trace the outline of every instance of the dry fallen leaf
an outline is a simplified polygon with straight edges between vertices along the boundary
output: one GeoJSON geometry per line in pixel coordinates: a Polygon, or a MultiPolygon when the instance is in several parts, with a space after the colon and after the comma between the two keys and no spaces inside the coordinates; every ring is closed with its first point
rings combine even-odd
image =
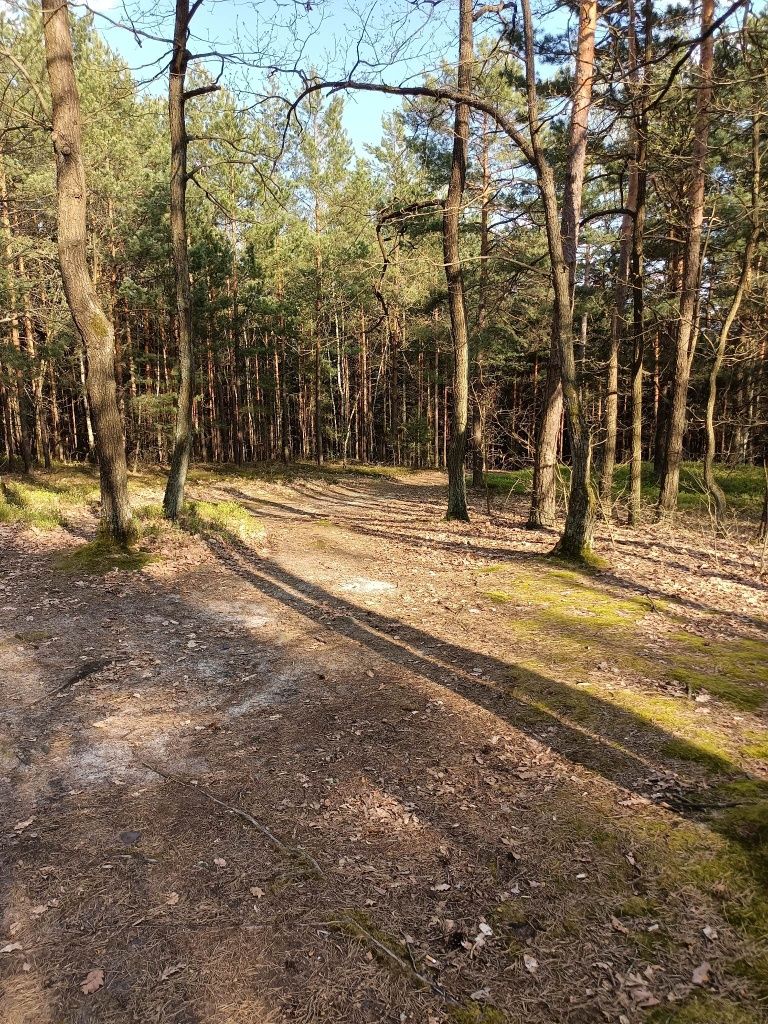
{"type": "Polygon", "coordinates": [[[712,926],[706,925],[702,930],[705,937],[711,941],[716,941],[718,938],[718,933],[716,929],[712,926]]]}
{"type": "Polygon", "coordinates": [[[13,943],[8,943],[2,947],[0,947],[0,953],[8,953],[22,949],[21,943],[17,942],[11,942],[13,943]]]}
{"type": "Polygon", "coordinates": [[[21,832],[32,824],[35,820],[34,815],[28,819],[24,821],[17,822],[14,826],[14,832],[21,832]]]}
{"type": "Polygon", "coordinates": [[[629,929],[625,926],[614,916],[611,919],[611,925],[612,929],[622,934],[629,934],[629,929]]]}
{"type": "Polygon", "coordinates": [[[475,1000],[473,1001],[483,1002],[487,1001],[491,998],[491,994],[489,988],[483,988],[475,991],[470,995],[470,999],[475,1000]]]}
{"type": "Polygon", "coordinates": [[[171,906],[178,904],[180,898],[178,892],[170,892],[166,894],[166,899],[165,901],[166,905],[171,906]]]}
{"type": "Polygon", "coordinates": [[[89,971],[86,977],[80,987],[82,992],[87,995],[95,992],[101,988],[104,984],[104,971],[100,968],[96,968],[89,971]]]}
{"type": "Polygon", "coordinates": [[[524,954],[523,959],[524,966],[529,973],[534,974],[538,971],[539,964],[536,958],[529,954],[524,954]]]}
{"type": "Polygon", "coordinates": [[[631,995],[634,1001],[642,1008],[648,1008],[659,1005],[660,1001],[655,997],[647,987],[639,987],[631,989],[631,995]]]}
{"type": "Polygon", "coordinates": [[[250,893],[258,899],[263,898],[265,894],[264,890],[258,887],[250,887],[250,893]]]}
{"type": "Polygon", "coordinates": [[[178,963],[164,969],[160,976],[160,980],[163,981],[184,970],[188,964],[184,963],[178,963]]]}
{"type": "Polygon", "coordinates": [[[213,862],[217,867],[225,867],[227,863],[225,859],[220,857],[216,857],[213,862]]]}
{"type": "Polygon", "coordinates": [[[709,982],[711,974],[711,965],[705,961],[696,968],[694,970],[692,974],[692,984],[699,986],[704,986],[709,982]]]}

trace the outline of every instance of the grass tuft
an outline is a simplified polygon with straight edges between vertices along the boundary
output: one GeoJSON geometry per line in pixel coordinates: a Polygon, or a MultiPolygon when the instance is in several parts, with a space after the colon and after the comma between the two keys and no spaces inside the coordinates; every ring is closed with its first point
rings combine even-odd
{"type": "Polygon", "coordinates": [[[189,532],[205,536],[215,535],[227,539],[234,537],[242,541],[263,540],[267,534],[263,524],[240,504],[234,501],[209,502],[205,501],[187,501],[179,518],[179,525],[189,532]]]}
{"type": "Polygon", "coordinates": [[[35,474],[33,478],[7,480],[0,487],[0,523],[32,527],[42,530],[50,530],[66,524],[68,513],[90,501],[98,498],[98,486],[88,471],[69,469],[35,474]]]}

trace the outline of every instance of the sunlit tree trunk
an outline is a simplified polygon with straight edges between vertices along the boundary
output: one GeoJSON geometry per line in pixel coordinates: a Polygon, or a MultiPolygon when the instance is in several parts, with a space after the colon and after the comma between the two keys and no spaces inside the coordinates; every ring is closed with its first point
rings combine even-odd
{"type": "Polygon", "coordinates": [[[638,85],[637,38],[634,0],[628,0],[628,18],[629,77],[634,99],[629,134],[629,142],[631,154],[628,175],[627,193],[625,201],[626,210],[622,218],[620,237],[619,260],[611,327],[611,336],[606,385],[605,436],[601,464],[600,487],[601,508],[604,514],[609,515],[612,507],[612,493],[617,441],[619,358],[621,343],[627,328],[627,313],[626,306],[629,289],[634,242],[636,237],[635,222],[638,210],[638,199],[640,171],[638,157],[639,141],[636,94],[638,85]]]}
{"type": "Polygon", "coordinates": [[[170,221],[176,301],[179,380],[174,438],[169,475],[164,496],[164,512],[167,519],[175,520],[181,511],[192,445],[193,374],[191,309],[186,219],[187,157],[187,138],[185,112],[185,85],[189,54],[187,47],[190,16],[189,0],[177,0],[172,56],[169,77],[169,123],[171,147],[170,186],[170,221]]]}
{"type": "Polygon", "coordinates": [[[490,137],[488,121],[488,114],[483,114],[481,149],[482,201],[480,215],[480,254],[479,287],[476,330],[477,334],[475,363],[476,367],[476,375],[472,408],[472,449],[473,487],[482,487],[485,481],[484,418],[482,333],[486,324],[488,301],[488,265],[490,249],[490,234],[489,230],[490,210],[490,172],[489,159],[490,137]]]}
{"type": "Polygon", "coordinates": [[[572,467],[568,509],[564,529],[555,551],[569,558],[582,559],[589,556],[592,547],[596,506],[594,490],[591,480],[591,435],[578,388],[573,332],[573,293],[581,202],[586,156],[588,122],[594,71],[594,44],[597,7],[595,0],[581,0],[576,78],[569,143],[568,169],[562,213],[559,217],[554,172],[543,150],[539,135],[535,70],[533,22],[529,0],[522,0],[526,56],[526,87],[531,140],[539,188],[543,199],[554,296],[552,335],[559,364],[564,405],[571,448],[572,467]]]}
{"type": "Polygon", "coordinates": [[[558,220],[554,178],[541,146],[536,102],[533,30],[530,3],[526,0],[523,8],[526,49],[528,110],[539,185],[544,200],[554,291],[552,338],[544,408],[537,445],[529,526],[554,526],[558,434],[564,402],[571,441],[573,465],[567,522],[559,547],[563,552],[579,556],[591,547],[594,525],[595,501],[591,481],[591,437],[578,392],[573,341],[573,295],[587,145],[589,113],[592,101],[597,7],[596,0],[582,0],[580,5],[574,91],[570,125],[566,180],[560,224],[558,220]],[[562,293],[563,279],[568,291],[562,293]]]}
{"type": "Polygon", "coordinates": [[[721,524],[725,514],[726,507],[725,494],[714,477],[714,465],[716,450],[714,414],[717,397],[717,379],[725,354],[730,334],[749,284],[754,254],[760,237],[761,228],[760,217],[760,113],[753,110],[752,126],[751,231],[744,249],[740,273],[736,289],[718,335],[718,341],[710,373],[705,420],[707,443],[704,461],[704,481],[715,507],[716,520],[721,524]]]}
{"type": "Polygon", "coordinates": [[[123,428],[117,403],[114,364],[114,331],[101,306],[88,270],[86,256],[86,182],[82,156],[79,95],[74,70],[68,5],[60,0],[42,0],[45,55],[52,102],[52,138],[56,160],[58,247],[63,286],[72,316],[88,357],[87,392],[93,423],[100,476],[103,530],[121,543],[130,539],[133,531],[127,488],[127,472],[123,428]]]}
{"type": "Polygon", "coordinates": [[[671,515],[676,509],[686,421],[686,410],[692,351],[695,340],[695,330],[702,245],[706,174],[706,160],[708,149],[714,61],[714,36],[711,30],[715,7],[714,0],[703,0],[700,25],[702,38],[699,63],[691,174],[688,205],[689,228],[684,254],[684,267],[679,309],[679,322],[677,335],[665,463],[658,504],[659,517],[671,515]]]}
{"type": "MultiPolygon", "coordinates": [[[[469,106],[459,102],[455,105],[454,134],[450,179],[443,217],[443,245],[454,354],[452,437],[447,455],[448,471],[448,519],[468,520],[464,466],[467,435],[469,358],[468,335],[463,278],[459,247],[460,217],[466,178],[467,153],[469,132],[469,106]]],[[[457,86],[460,93],[470,94],[472,74],[473,40],[472,0],[460,0],[459,31],[459,57],[457,86]]]]}
{"type": "Polygon", "coordinates": [[[628,521],[630,526],[637,525],[640,515],[642,487],[643,368],[645,344],[644,243],[647,191],[648,109],[650,90],[653,26],[653,0],[644,0],[644,29],[642,86],[635,98],[633,116],[636,147],[635,160],[637,182],[630,271],[633,313],[631,388],[631,418],[630,487],[628,521]]]}

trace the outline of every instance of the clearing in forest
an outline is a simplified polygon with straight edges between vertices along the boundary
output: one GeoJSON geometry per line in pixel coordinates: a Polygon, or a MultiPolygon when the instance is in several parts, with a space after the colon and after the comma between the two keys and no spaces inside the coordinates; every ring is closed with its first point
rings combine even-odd
{"type": "Polygon", "coordinates": [[[131,482],[145,533],[138,552],[114,565],[111,551],[93,543],[95,478],[73,470],[39,475],[33,494],[18,483],[17,521],[1,527],[0,656],[3,829],[0,1020],[6,1024],[368,1022],[491,1024],[621,1022],[753,1024],[767,1019],[768,643],[766,593],[755,552],[741,539],[715,539],[698,523],[632,531],[604,526],[600,545],[612,568],[589,575],[546,557],[554,536],[523,530],[524,503],[513,494],[488,517],[478,498],[470,525],[443,522],[444,479],[439,473],[395,474],[217,472],[195,470],[181,528],[162,525],[158,512],[163,480],[146,473],[131,482]]]}

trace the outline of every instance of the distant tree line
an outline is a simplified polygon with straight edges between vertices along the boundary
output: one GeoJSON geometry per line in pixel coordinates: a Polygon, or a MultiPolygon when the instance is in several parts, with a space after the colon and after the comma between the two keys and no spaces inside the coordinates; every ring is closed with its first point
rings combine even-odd
{"type": "Polygon", "coordinates": [[[143,462],[171,464],[165,514],[179,513],[189,459],[241,464],[257,460],[342,460],[449,469],[449,517],[466,518],[465,469],[479,485],[485,469],[533,466],[531,525],[555,525],[558,466],[570,465],[568,513],[560,549],[576,558],[589,555],[596,516],[610,513],[615,465],[630,462],[629,518],[641,515],[641,471],[650,462],[659,485],[658,516],[676,508],[682,459],[699,460],[719,518],[726,509],[712,470],[716,462],[761,464],[768,454],[765,177],[768,17],[740,2],[719,10],[708,0],[692,11],[629,1],[606,8],[581,0],[554,37],[538,32],[530,1],[486,5],[458,0],[455,50],[419,83],[395,87],[383,76],[305,74],[303,87],[286,98],[269,87],[258,104],[245,105],[188,53],[190,23],[200,5],[177,1],[165,99],[145,94],[93,25],[56,0],[10,9],[0,15],[0,199],[3,260],[0,284],[0,461],[24,472],[62,460],[96,460],[100,464],[105,524],[119,537],[131,534],[125,472],[143,462]],[[383,119],[380,143],[357,155],[342,124],[344,95],[356,89],[400,94],[401,108],[383,119]]]}

